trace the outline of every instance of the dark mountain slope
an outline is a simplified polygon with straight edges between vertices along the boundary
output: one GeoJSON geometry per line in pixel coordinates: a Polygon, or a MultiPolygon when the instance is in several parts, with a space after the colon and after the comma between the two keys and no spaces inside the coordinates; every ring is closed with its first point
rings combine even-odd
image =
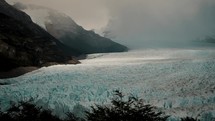
{"type": "Polygon", "coordinates": [[[91,53],[95,53],[114,52],[118,52],[127,51],[128,48],[113,41],[107,38],[102,37],[94,32],[92,31],[88,31],[84,29],[80,26],[78,25],[69,17],[56,12],[52,12],[49,12],[49,22],[45,23],[46,29],[49,33],[58,39],[63,43],[73,48],[74,48],[80,52],[87,54],[91,53]]]}
{"type": "Polygon", "coordinates": [[[41,66],[48,63],[52,62],[61,63],[67,63],[71,58],[71,54],[73,53],[77,54],[76,53],[71,51],[70,48],[66,47],[61,43],[44,30],[37,25],[33,23],[28,15],[14,8],[8,4],[3,0],[0,0],[0,56],[0,71],[5,71],[16,68],[16,67],[27,66],[41,66]],[[62,48],[65,48],[70,51],[66,52],[64,52],[66,51],[62,48]]]}
{"type": "Polygon", "coordinates": [[[78,50],[78,52],[86,54],[93,53],[115,52],[120,52],[129,50],[128,49],[128,48],[113,41],[107,38],[105,38],[99,35],[92,31],[88,31],[86,30],[82,27],[78,25],[68,16],[64,14],[48,8],[32,5],[25,5],[21,3],[17,3],[13,5],[19,9],[26,12],[28,14],[33,18],[33,21],[42,27],[48,32],[63,43],[68,46],[75,49],[76,50],[78,50]],[[42,16],[37,16],[39,15],[44,15],[42,16]]]}

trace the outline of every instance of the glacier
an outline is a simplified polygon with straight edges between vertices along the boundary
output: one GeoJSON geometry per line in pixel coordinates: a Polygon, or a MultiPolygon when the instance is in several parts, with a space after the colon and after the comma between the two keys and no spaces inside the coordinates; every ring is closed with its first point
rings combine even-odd
{"type": "Polygon", "coordinates": [[[15,102],[32,98],[34,98],[35,103],[46,108],[53,110],[55,115],[56,114],[64,118],[66,112],[71,111],[82,118],[84,115],[84,110],[88,110],[95,104],[109,104],[115,90],[119,90],[126,94],[131,94],[143,98],[145,103],[149,103],[158,107],[168,115],[172,115],[169,119],[170,121],[177,120],[178,117],[182,117],[189,116],[200,119],[203,121],[212,121],[215,116],[215,48],[195,48],[191,49],[156,49],[134,50],[127,52],[121,53],[89,54],[87,59],[81,60],[82,64],[74,65],[57,65],[48,67],[44,67],[38,70],[31,72],[19,77],[7,79],[0,79],[0,83],[9,83],[6,85],[0,85],[0,100],[2,109],[7,109],[10,105],[11,101],[15,102]]]}

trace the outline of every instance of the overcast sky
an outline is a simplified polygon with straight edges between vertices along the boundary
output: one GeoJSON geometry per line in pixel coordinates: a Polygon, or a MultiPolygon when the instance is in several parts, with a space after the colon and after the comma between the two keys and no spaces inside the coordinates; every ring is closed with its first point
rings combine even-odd
{"type": "Polygon", "coordinates": [[[115,41],[119,42],[132,47],[137,46],[143,46],[151,44],[154,45],[158,45],[170,43],[181,44],[181,45],[186,44],[187,41],[205,37],[206,36],[211,36],[215,34],[215,0],[6,0],[10,2],[13,1],[19,1],[23,3],[40,5],[58,10],[70,16],[80,25],[87,29],[95,29],[99,31],[110,31],[109,37],[114,37],[115,41]]]}

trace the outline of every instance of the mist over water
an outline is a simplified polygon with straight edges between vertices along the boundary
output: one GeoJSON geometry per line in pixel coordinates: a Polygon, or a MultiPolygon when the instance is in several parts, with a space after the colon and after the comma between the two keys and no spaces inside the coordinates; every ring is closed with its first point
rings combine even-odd
{"type": "Polygon", "coordinates": [[[6,0],[11,3],[16,2],[21,2],[25,4],[34,4],[43,6],[55,9],[68,15],[72,18],[79,24],[88,30],[92,29],[96,31],[96,32],[114,40],[131,48],[142,48],[177,47],[186,47],[199,46],[199,44],[194,43],[191,41],[201,40],[208,36],[215,36],[215,0],[147,0],[92,0],[88,1],[80,0],[64,0],[60,1],[56,0],[6,0]]]}

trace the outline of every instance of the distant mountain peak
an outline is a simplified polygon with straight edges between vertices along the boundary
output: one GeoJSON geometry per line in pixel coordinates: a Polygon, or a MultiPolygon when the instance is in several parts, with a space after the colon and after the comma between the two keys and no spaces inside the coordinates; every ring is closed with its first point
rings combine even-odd
{"type": "Polygon", "coordinates": [[[27,8],[22,11],[24,11],[31,16],[32,20],[43,28],[53,36],[69,47],[73,48],[81,53],[87,54],[94,53],[115,52],[119,52],[126,51],[129,49],[128,48],[109,39],[101,36],[93,31],[88,31],[79,25],[71,18],[63,13],[61,13],[55,10],[43,7],[32,5],[27,5],[27,7],[23,7],[22,5],[18,5],[15,4],[16,6],[20,6],[20,8],[27,8]]]}
{"type": "Polygon", "coordinates": [[[28,15],[21,11],[13,7],[8,4],[3,0],[1,0],[0,3],[0,59],[0,71],[3,71],[23,66],[36,66],[36,67],[45,65],[46,64],[51,62],[51,63],[55,62],[56,63],[66,63],[71,59],[72,55],[71,53],[73,52],[75,53],[72,49],[68,49],[69,53],[64,49],[68,47],[60,42],[43,29],[34,23],[33,23],[31,19],[28,15]]]}

